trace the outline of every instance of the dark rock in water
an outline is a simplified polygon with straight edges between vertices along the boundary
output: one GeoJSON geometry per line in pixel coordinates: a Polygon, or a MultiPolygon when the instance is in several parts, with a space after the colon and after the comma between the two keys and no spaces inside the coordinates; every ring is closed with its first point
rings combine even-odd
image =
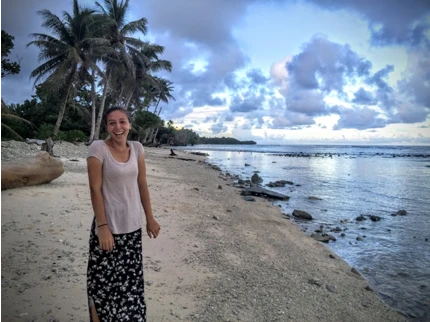
{"type": "Polygon", "coordinates": [[[400,210],[398,211],[397,212],[397,213],[390,214],[393,216],[405,216],[407,215],[407,211],[405,210],[400,210]]]}
{"type": "Polygon", "coordinates": [[[363,221],[367,219],[362,215],[359,216],[355,218],[357,219],[354,220],[359,221],[363,221]]]}
{"type": "Polygon", "coordinates": [[[322,198],[317,197],[313,196],[309,196],[308,199],[311,200],[322,200],[322,198]]]}
{"type": "Polygon", "coordinates": [[[292,214],[295,217],[307,220],[312,220],[313,218],[310,214],[304,211],[298,210],[294,210],[292,214]]]}
{"type": "Polygon", "coordinates": [[[285,187],[285,185],[293,185],[294,183],[290,181],[282,180],[278,180],[280,181],[271,182],[266,185],[266,186],[271,187],[285,187]]]}
{"type": "Polygon", "coordinates": [[[405,272],[400,272],[396,274],[399,276],[402,277],[409,277],[409,274],[405,272]]]}
{"type": "Polygon", "coordinates": [[[312,233],[311,236],[314,239],[321,242],[328,243],[330,240],[335,241],[336,241],[336,238],[333,236],[328,234],[324,234],[312,233]]]}
{"type": "Polygon", "coordinates": [[[374,215],[370,215],[369,217],[371,221],[376,222],[381,220],[381,217],[374,215]]]}
{"type": "Polygon", "coordinates": [[[355,268],[353,266],[351,269],[351,272],[357,275],[361,276],[360,272],[355,268]]]}
{"type": "Polygon", "coordinates": [[[247,195],[261,196],[276,199],[284,200],[288,200],[289,198],[288,196],[278,193],[259,187],[251,187],[242,190],[241,194],[246,196],[247,195]]]}
{"type": "Polygon", "coordinates": [[[245,164],[246,167],[250,166],[250,164],[246,163],[245,164]]]}
{"type": "Polygon", "coordinates": [[[362,237],[358,236],[356,238],[357,241],[363,241],[364,239],[362,237]]]}
{"type": "Polygon", "coordinates": [[[263,180],[263,179],[256,173],[255,172],[251,178],[251,182],[255,184],[259,184],[264,181],[263,180]]]}

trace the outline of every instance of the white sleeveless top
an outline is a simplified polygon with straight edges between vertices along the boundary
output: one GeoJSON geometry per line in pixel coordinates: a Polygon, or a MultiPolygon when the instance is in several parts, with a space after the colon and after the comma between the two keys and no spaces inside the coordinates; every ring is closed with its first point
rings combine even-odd
{"type": "MultiPolygon", "coordinates": [[[[102,140],[96,140],[89,147],[87,160],[90,157],[94,157],[101,161],[103,169],[102,184],[102,193],[104,201],[105,214],[108,226],[112,234],[121,234],[133,232],[142,228],[143,211],[138,184],[138,160],[140,156],[144,154],[144,149],[141,143],[136,141],[126,141],[130,148],[130,157],[128,161],[124,163],[115,161],[106,143],[102,140]]],[[[98,231],[96,225],[96,233],[98,231]]]]}

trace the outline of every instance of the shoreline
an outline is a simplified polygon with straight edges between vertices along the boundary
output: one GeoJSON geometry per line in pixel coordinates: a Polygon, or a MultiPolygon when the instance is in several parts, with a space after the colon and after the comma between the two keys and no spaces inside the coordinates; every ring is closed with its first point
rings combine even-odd
{"type": "MultiPolygon", "coordinates": [[[[403,316],[387,307],[375,293],[366,290],[367,282],[360,276],[351,272],[351,267],[326,247],[303,233],[297,225],[281,217],[279,208],[258,197],[255,203],[243,200],[239,192],[220,172],[213,169],[200,157],[175,150],[177,157],[168,157],[169,149],[145,148],[148,180],[154,213],[162,228],[160,237],[153,241],[145,236],[143,241],[145,285],[149,321],[321,321],[407,321],[403,316]],[[178,158],[197,160],[186,161],[178,158]]],[[[66,172],[50,184],[2,191],[2,318],[9,321],[39,320],[88,321],[86,293],[86,256],[92,212],[84,158],[80,156],[69,162],[67,157],[62,157],[66,172]]]]}

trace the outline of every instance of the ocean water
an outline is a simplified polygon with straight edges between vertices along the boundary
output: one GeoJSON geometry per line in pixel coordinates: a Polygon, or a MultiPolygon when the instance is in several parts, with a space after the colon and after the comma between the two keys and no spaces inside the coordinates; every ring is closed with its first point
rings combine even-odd
{"type": "Polygon", "coordinates": [[[295,221],[309,235],[324,224],[324,231],[336,237],[336,241],[326,245],[350,264],[358,269],[387,304],[405,315],[412,321],[430,321],[430,146],[324,146],[298,145],[294,146],[236,145],[198,145],[193,147],[182,147],[184,150],[209,153],[208,162],[244,179],[249,179],[256,170],[263,181],[262,185],[279,180],[293,181],[295,185],[287,185],[282,188],[267,188],[291,196],[288,201],[274,202],[281,207],[283,213],[291,214],[295,208],[309,213],[315,218],[312,222],[295,221]],[[374,223],[370,220],[356,221],[358,215],[375,215],[381,217],[380,221],[374,223]],[[409,213],[405,216],[390,216],[403,208],[409,213]],[[337,233],[328,231],[338,226],[342,231],[337,233]],[[321,200],[310,200],[309,196],[321,198],[321,200]],[[357,237],[363,238],[358,242],[357,237]]]}

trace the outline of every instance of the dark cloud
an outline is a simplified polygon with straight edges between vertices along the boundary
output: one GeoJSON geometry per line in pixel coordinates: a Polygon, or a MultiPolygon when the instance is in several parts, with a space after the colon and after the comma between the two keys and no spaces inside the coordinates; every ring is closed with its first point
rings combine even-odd
{"type": "Polygon", "coordinates": [[[397,111],[391,115],[390,123],[417,123],[426,121],[427,118],[430,113],[430,109],[426,109],[425,107],[413,105],[408,103],[404,103],[397,107],[397,111]]]}
{"type": "Polygon", "coordinates": [[[210,122],[216,122],[218,121],[218,117],[216,116],[209,116],[205,118],[203,122],[205,123],[210,122]]]}
{"type": "Polygon", "coordinates": [[[387,82],[383,79],[388,77],[389,73],[393,72],[394,70],[394,66],[392,65],[388,65],[382,69],[378,71],[372,76],[367,79],[367,83],[369,84],[376,85],[378,89],[385,91],[392,91],[392,89],[387,83],[387,82]]]}
{"type": "Polygon", "coordinates": [[[381,118],[379,113],[376,111],[367,107],[362,107],[362,108],[355,106],[352,108],[347,108],[339,106],[336,108],[331,109],[333,110],[337,110],[340,117],[338,121],[333,128],[335,130],[345,129],[346,128],[362,130],[376,128],[382,128],[386,126],[387,122],[385,119],[381,118]]]}
{"type": "Polygon", "coordinates": [[[273,119],[269,127],[273,129],[282,129],[289,128],[294,126],[303,125],[310,125],[315,124],[315,122],[313,118],[309,116],[303,114],[291,112],[289,114],[288,112],[285,116],[277,117],[273,118],[273,119]]]}
{"type": "Polygon", "coordinates": [[[300,89],[294,90],[293,87],[286,98],[286,106],[288,111],[305,114],[305,115],[310,116],[326,115],[329,111],[324,101],[324,97],[322,93],[318,91],[314,90],[304,90],[300,89]]]}
{"type": "Polygon", "coordinates": [[[376,103],[374,98],[371,92],[367,91],[362,88],[360,88],[354,95],[354,99],[351,101],[360,105],[373,105],[376,103]]]}
{"type": "Polygon", "coordinates": [[[251,78],[252,83],[258,84],[259,85],[263,85],[267,83],[268,82],[268,78],[265,77],[260,69],[252,69],[247,72],[247,75],[250,80],[251,78]]]}
{"type": "Polygon", "coordinates": [[[371,40],[374,45],[406,44],[415,45],[427,41],[425,33],[430,29],[430,25],[427,19],[430,12],[430,2],[427,0],[414,0],[413,2],[398,0],[360,1],[352,0],[339,1],[324,0],[308,0],[322,7],[334,10],[343,9],[351,9],[364,15],[369,21],[369,28],[371,32],[371,40]]]}
{"type": "Polygon", "coordinates": [[[218,134],[224,132],[228,130],[228,127],[226,126],[222,123],[216,123],[218,124],[213,124],[210,128],[213,134],[218,134]]]}
{"type": "Polygon", "coordinates": [[[230,122],[234,120],[234,116],[233,115],[229,113],[230,114],[226,114],[224,117],[224,120],[230,122]]]}
{"type": "Polygon", "coordinates": [[[262,108],[265,98],[264,96],[258,96],[254,93],[252,92],[248,92],[246,96],[243,98],[239,95],[235,95],[232,99],[232,101],[230,105],[230,111],[234,113],[237,112],[246,113],[258,110],[258,109],[262,108]]]}
{"type": "Polygon", "coordinates": [[[337,91],[339,93],[343,93],[343,89],[347,78],[355,76],[364,76],[369,74],[371,63],[352,51],[348,44],[342,45],[332,42],[321,36],[315,36],[309,43],[305,44],[302,52],[294,57],[286,66],[290,76],[298,87],[304,89],[319,89],[326,93],[333,91],[337,91]]]}
{"type": "Polygon", "coordinates": [[[429,51],[423,50],[416,54],[415,60],[410,61],[409,68],[409,75],[399,82],[399,88],[401,92],[411,96],[418,105],[424,106],[430,109],[430,60],[429,51]]]}

